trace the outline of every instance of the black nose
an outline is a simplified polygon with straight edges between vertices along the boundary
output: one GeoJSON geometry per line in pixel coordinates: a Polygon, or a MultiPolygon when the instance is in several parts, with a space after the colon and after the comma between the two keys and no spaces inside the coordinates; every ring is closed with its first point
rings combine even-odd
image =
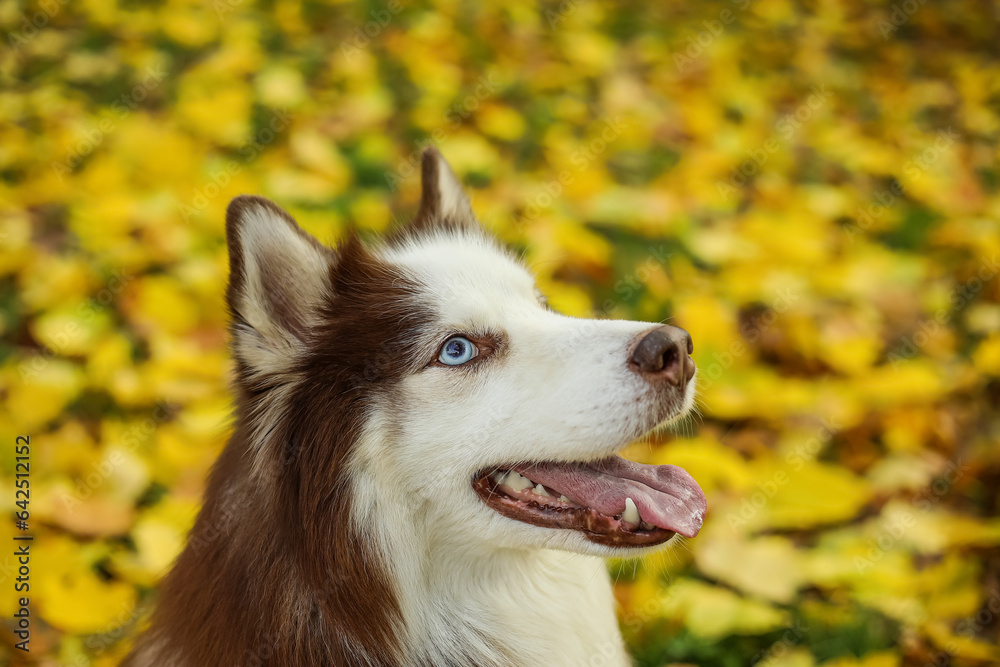
{"type": "Polygon", "coordinates": [[[690,335],[685,330],[671,326],[661,326],[649,332],[640,340],[631,357],[631,361],[642,374],[664,378],[673,385],[684,387],[695,371],[695,364],[689,355],[693,350],[693,344],[690,335]]]}

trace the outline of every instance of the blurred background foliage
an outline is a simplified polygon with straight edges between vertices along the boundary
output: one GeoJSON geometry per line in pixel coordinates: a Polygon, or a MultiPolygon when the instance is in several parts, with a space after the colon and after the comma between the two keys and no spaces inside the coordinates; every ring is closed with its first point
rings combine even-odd
{"type": "MultiPolygon", "coordinates": [[[[722,2],[390,2],[49,0],[39,2],[0,1],[0,414],[4,503],[13,498],[12,443],[19,432],[33,437],[33,659],[44,665],[114,665],[123,655],[196,514],[206,473],[226,441],[230,407],[223,293],[227,270],[222,227],[225,205],[237,193],[259,193],[277,200],[317,236],[332,242],[350,225],[375,233],[412,214],[419,194],[415,167],[420,148],[434,141],[469,185],[483,222],[524,254],[554,306],[570,314],[669,320],[692,332],[700,375],[701,417],[628,453],[639,460],[682,464],[705,488],[711,510],[702,534],[680,549],[645,562],[612,563],[624,632],[641,665],[885,667],[1000,664],[997,646],[1000,605],[1000,410],[1000,205],[997,137],[1000,132],[1000,10],[995,2],[729,0],[722,2]]],[[[11,624],[15,559],[0,556],[0,615],[11,624]]],[[[11,520],[0,522],[0,544],[12,544],[11,520]]]]}

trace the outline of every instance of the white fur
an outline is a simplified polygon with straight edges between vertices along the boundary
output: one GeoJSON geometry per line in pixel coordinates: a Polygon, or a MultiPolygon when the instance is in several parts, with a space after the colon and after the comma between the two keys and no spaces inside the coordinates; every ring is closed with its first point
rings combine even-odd
{"type": "Polygon", "coordinates": [[[615,618],[611,587],[602,556],[637,556],[651,549],[615,549],[589,542],[580,532],[537,527],[506,518],[485,505],[470,486],[474,475],[485,468],[518,461],[595,460],[614,454],[632,440],[687,411],[693,399],[694,378],[683,389],[656,387],[628,368],[629,351],[640,336],[658,324],[575,319],[552,312],[539,304],[533,279],[524,267],[478,231],[441,232],[412,239],[402,246],[382,251],[382,256],[423,285],[425,300],[440,314],[436,330],[420,343],[432,359],[449,335],[500,333],[505,348],[474,370],[432,365],[404,379],[392,404],[375,405],[350,464],[355,497],[353,521],[373,539],[394,576],[407,630],[406,654],[436,664],[453,664],[472,653],[481,665],[629,665],[615,618]]]}

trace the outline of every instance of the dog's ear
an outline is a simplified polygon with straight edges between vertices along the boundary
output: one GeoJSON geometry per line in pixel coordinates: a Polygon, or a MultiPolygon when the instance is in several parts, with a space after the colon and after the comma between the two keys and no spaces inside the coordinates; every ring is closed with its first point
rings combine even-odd
{"type": "Polygon", "coordinates": [[[227,300],[231,316],[234,353],[243,371],[252,375],[278,373],[287,370],[297,354],[304,349],[310,331],[316,323],[321,309],[330,296],[330,268],[334,261],[334,253],[300,228],[287,212],[266,198],[244,195],[234,199],[227,209],[226,232],[230,263],[230,280],[227,292],[227,300]]]}
{"type": "Polygon", "coordinates": [[[420,207],[411,227],[417,229],[432,228],[439,225],[451,227],[462,227],[476,225],[476,219],[470,203],[463,189],[460,181],[447,162],[436,148],[430,146],[422,154],[422,193],[420,207]]]}

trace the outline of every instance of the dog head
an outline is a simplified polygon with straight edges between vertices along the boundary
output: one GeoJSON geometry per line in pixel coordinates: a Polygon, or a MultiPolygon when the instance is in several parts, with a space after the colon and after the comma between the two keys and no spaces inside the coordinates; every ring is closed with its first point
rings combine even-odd
{"type": "Polygon", "coordinates": [[[229,206],[228,225],[232,276],[229,290],[243,427],[250,429],[254,463],[262,475],[279,460],[296,480],[297,493],[318,512],[346,502],[357,530],[393,525],[426,526],[440,541],[508,548],[551,547],[598,555],[631,555],[699,531],[705,511],[705,496],[687,473],[673,466],[642,466],[615,455],[630,441],[687,413],[693,402],[695,376],[690,336],[678,328],[651,323],[570,318],[550,309],[528,269],[480,227],[457,178],[436,149],[423,154],[421,206],[415,220],[377,247],[367,247],[353,236],[333,250],[308,237],[280,208],[261,198],[239,197],[229,206]]]}

